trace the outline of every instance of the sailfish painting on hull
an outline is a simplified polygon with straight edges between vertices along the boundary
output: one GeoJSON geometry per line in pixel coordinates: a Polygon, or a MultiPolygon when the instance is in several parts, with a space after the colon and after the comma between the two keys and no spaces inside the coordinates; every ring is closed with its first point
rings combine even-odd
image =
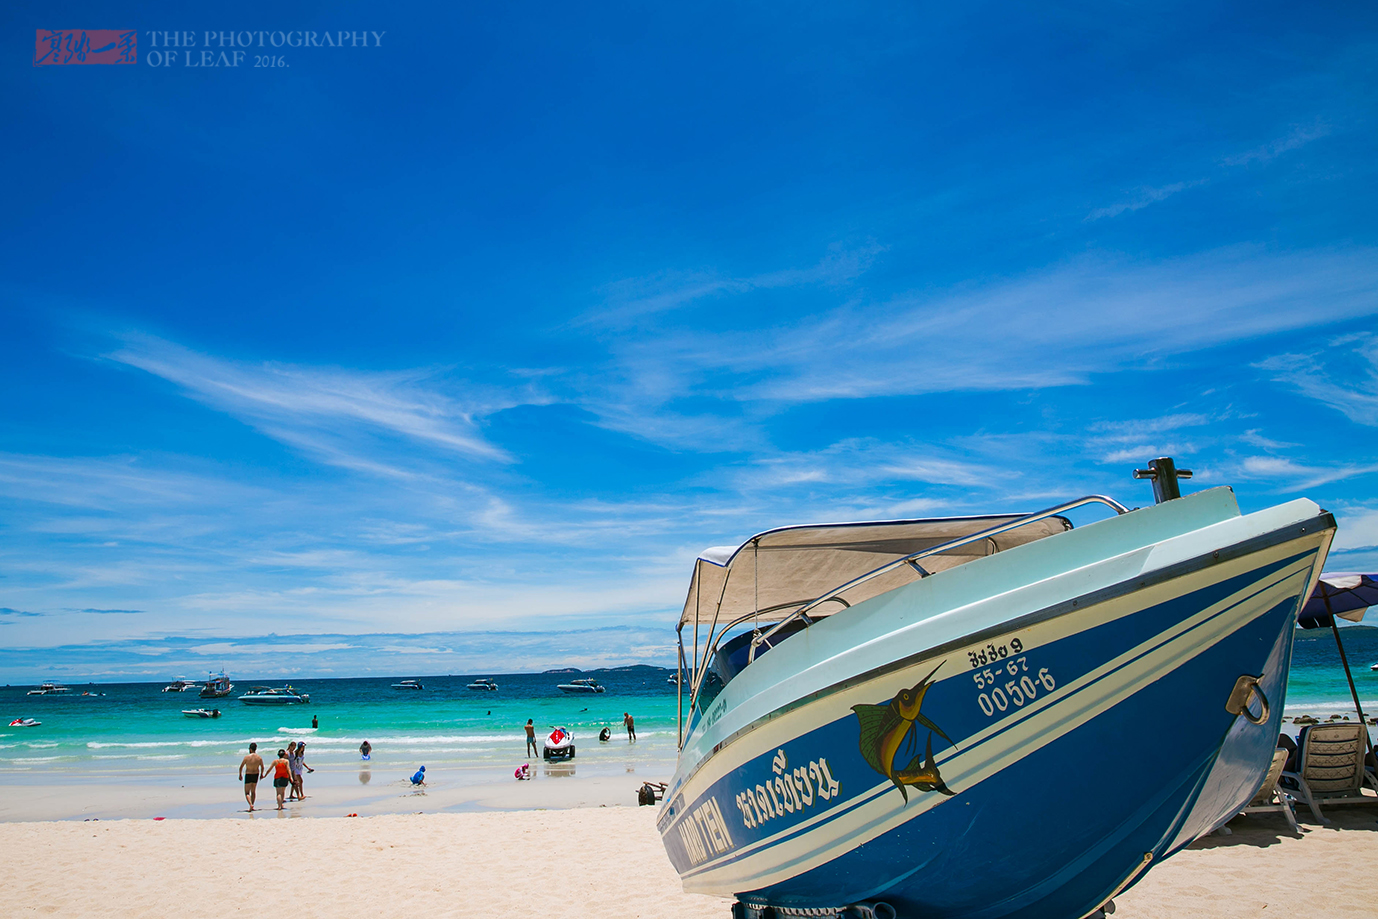
{"type": "Polygon", "coordinates": [[[907,785],[923,791],[936,791],[949,796],[954,794],[944,783],[933,757],[932,736],[936,733],[955,747],[955,743],[935,724],[920,711],[932,678],[941,667],[941,662],[930,674],[912,688],[902,690],[886,704],[861,704],[852,706],[860,725],[860,753],[873,769],[894,783],[908,803],[907,785]],[[907,738],[909,752],[914,752],[917,745],[917,724],[929,729],[923,757],[916,755],[901,770],[895,767],[896,757],[907,738]]]}

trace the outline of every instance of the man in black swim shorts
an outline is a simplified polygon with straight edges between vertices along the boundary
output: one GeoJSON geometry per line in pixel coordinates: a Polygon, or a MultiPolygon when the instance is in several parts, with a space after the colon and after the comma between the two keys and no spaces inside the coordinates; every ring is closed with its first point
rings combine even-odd
{"type": "Polygon", "coordinates": [[[248,810],[252,812],[255,808],[257,782],[266,775],[262,758],[256,753],[257,743],[250,743],[249,752],[242,760],[239,769],[239,775],[244,785],[244,794],[249,806],[248,810]]]}

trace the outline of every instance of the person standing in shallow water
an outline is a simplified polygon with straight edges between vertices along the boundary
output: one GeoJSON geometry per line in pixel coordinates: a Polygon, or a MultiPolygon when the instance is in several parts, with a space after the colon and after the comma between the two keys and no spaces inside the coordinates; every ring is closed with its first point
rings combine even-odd
{"type": "Polygon", "coordinates": [[[275,788],[278,810],[284,810],[284,797],[291,783],[290,772],[290,765],[287,758],[287,751],[280,749],[278,753],[278,757],[271,765],[274,772],[274,778],[273,783],[275,788]]]}
{"type": "Polygon", "coordinates": [[[297,799],[297,783],[295,778],[298,768],[296,764],[297,758],[297,743],[293,741],[287,745],[285,756],[288,762],[290,771],[289,776],[291,779],[287,801],[290,802],[297,799]]]}
{"type": "Polygon", "coordinates": [[[624,723],[627,731],[629,742],[634,742],[636,739],[634,720],[630,713],[624,712],[624,723]]]}
{"type": "Polygon", "coordinates": [[[257,744],[252,742],[249,746],[249,752],[241,761],[239,768],[239,776],[244,784],[244,793],[250,813],[255,810],[257,782],[267,774],[261,757],[256,752],[257,744]]]}
{"type": "Polygon", "coordinates": [[[315,771],[304,762],[306,742],[298,742],[295,760],[291,760],[293,785],[296,791],[299,800],[304,800],[304,772],[313,772],[315,771]]]}
{"type": "Polygon", "coordinates": [[[534,724],[532,719],[529,719],[525,726],[526,736],[526,747],[528,755],[535,756],[539,755],[537,748],[534,730],[534,724]]]}

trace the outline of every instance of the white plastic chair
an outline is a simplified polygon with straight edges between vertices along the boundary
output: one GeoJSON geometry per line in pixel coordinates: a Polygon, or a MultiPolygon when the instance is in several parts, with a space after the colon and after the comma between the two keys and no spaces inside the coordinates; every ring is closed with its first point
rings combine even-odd
{"type": "Polygon", "coordinates": [[[1378,804],[1378,797],[1363,794],[1365,782],[1372,782],[1365,769],[1365,745],[1362,734],[1366,726],[1353,722],[1332,722],[1307,726],[1300,736],[1298,772],[1283,772],[1283,786],[1299,800],[1306,803],[1317,820],[1327,826],[1332,822],[1322,815],[1319,804],[1324,801],[1327,805],[1362,803],[1378,804]]]}
{"type": "Polygon", "coordinates": [[[1289,753],[1286,749],[1278,748],[1274,753],[1270,767],[1262,784],[1252,800],[1240,813],[1250,814],[1282,812],[1294,832],[1300,832],[1287,792],[1277,786],[1284,769],[1289,753]]]}

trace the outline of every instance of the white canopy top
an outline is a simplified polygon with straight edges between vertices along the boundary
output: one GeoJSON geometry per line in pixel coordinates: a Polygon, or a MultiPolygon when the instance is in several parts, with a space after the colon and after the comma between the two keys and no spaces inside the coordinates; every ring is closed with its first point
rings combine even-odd
{"type": "MultiPolygon", "coordinates": [[[[764,531],[737,547],[712,547],[697,558],[680,624],[717,622],[722,625],[758,609],[760,622],[778,622],[804,604],[877,567],[940,544],[1018,519],[1021,515],[1006,515],[793,526],[764,531]]],[[[971,560],[1071,529],[1069,520],[1053,516],[922,560],[925,570],[936,573],[971,560]]],[[[905,566],[856,586],[845,595],[846,606],[860,602],[912,581],[917,574],[905,566]]],[[[817,615],[826,615],[846,607],[829,603],[818,608],[817,615]]]]}

